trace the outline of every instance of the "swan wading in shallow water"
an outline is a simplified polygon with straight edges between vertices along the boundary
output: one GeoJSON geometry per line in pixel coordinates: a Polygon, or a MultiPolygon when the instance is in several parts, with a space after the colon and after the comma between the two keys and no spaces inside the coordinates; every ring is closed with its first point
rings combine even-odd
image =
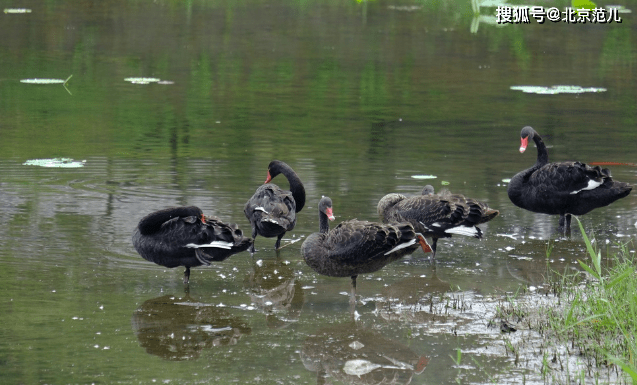
{"type": "MultiPolygon", "coordinates": [[[[246,218],[250,221],[252,229],[252,239],[256,238],[257,234],[267,238],[276,237],[275,249],[279,250],[282,237],[287,231],[291,231],[296,223],[296,213],[300,212],[305,204],[305,189],[300,179],[291,167],[282,161],[274,160],[269,164],[266,181],[256,191],[246,204],[244,210],[246,218]],[[269,182],[279,174],[283,174],[287,179],[290,185],[290,191],[283,190],[276,185],[269,182]]],[[[250,252],[255,253],[254,244],[250,248],[250,252]]]]}
{"type": "Polygon", "coordinates": [[[383,223],[394,223],[407,221],[413,225],[415,231],[432,238],[432,260],[436,257],[437,239],[450,237],[455,234],[478,238],[482,238],[482,230],[476,225],[490,221],[498,215],[499,211],[490,209],[487,204],[459,194],[452,194],[447,189],[438,194],[434,194],[434,189],[430,184],[423,188],[421,195],[409,197],[395,193],[387,194],[378,202],[377,211],[383,223]]]}
{"type": "Polygon", "coordinates": [[[170,208],[154,212],[141,219],[133,234],[132,241],[136,250],[144,259],[169,268],[185,265],[184,280],[185,285],[189,282],[190,268],[222,261],[234,254],[248,249],[252,245],[253,240],[244,236],[241,230],[234,224],[227,224],[214,217],[205,217],[200,209],[194,206],[170,208]]]}
{"type": "Polygon", "coordinates": [[[521,141],[520,150],[521,154],[526,150],[529,140],[533,140],[537,148],[537,160],[533,166],[516,174],[511,180],[508,187],[508,195],[510,199],[516,206],[533,212],[554,215],[560,215],[559,224],[560,230],[568,233],[570,229],[571,215],[583,215],[594,209],[608,205],[619,199],[627,196],[632,188],[629,184],[612,180],[610,170],[575,161],[549,163],[547,149],[540,135],[531,126],[525,126],[520,133],[521,141]]]}
{"type": "Polygon", "coordinates": [[[353,219],[341,223],[330,231],[328,220],[334,220],[331,198],[323,197],[318,204],[319,218],[319,232],[309,235],[301,246],[301,253],[307,265],[320,274],[332,277],[351,277],[353,301],[356,289],[356,279],[359,274],[370,273],[380,270],[386,265],[412,253],[420,246],[425,253],[432,251],[422,235],[416,233],[412,225],[408,222],[395,224],[384,224],[353,219]]]}

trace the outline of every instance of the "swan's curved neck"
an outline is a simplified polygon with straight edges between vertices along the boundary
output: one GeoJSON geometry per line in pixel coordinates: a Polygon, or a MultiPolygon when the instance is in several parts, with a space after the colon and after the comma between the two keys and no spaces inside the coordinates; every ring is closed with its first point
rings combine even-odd
{"type": "Polygon", "coordinates": [[[546,147],[541,137],[536,133],[533,135],[533,139],[536,145],[537,149],[537,157],[536,166],[540,166],[544,165],[548,163],[548,153],[546,147]]]}
{"type": "Polygon", "coordinates": [[[327,215],[321,211],[319,211],[319,232],[322,233],[328,233],[329,231],[329,221],[327,215]]]}
{"type": "Polygon", "coordinates": [[[296,212],[300,212],[305,205],[306,195],[304,187],[300,179],[296,173],[289,167],[284,167],[281,172],[287,179],[290,185],[290,190],[295,201],[296,205],[296,212]]]}

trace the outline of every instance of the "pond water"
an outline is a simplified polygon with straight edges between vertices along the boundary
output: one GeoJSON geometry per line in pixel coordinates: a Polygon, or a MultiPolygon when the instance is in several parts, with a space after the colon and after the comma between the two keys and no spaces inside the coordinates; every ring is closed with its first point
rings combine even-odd
{"type": "MultiPolygon", "coordinates": [[[[574,268],[586,248],[576,228],[571,238],[559,238],[556,218],[524,211],[510,204],[504,180],[535,162],[535,150],[519,154],[519,129],[530,124],[544,136],[552,160],[635,163],[637,159],[637,49],[633,13],[621,13],[622,23],[598,24],[537,23],[497,26],[488,22],[495,8],[482,8],[479,16],[468,1],[189,1],[106,1],[2,2],[2,9],[25,9],[0,13],[0,310],[0,383],[262,383],[266,384],[375,383],[393,380],[398,383],[512,382],[533,378],[533,371],[503,353],[501,332],[487,327],[489,311],[478,309],[505,294],[532,290],[543,283],[547,265],[561,271],[574,268]],[[355,321],[348,305],[349,280],[319,276],[303,263],[297,241],[318,230],[317,202],[323,194],[331,196],[337,221],[353,218],[375,220],[377,200],[390,191],[416,195],[428,183],[487,202],[501,214],[483,227],[484,240],[456,237],[440,241],[435,265],[420,251],[375,273],[359,277],[355,321]],[[262,182],[270,159],[283,159],[295,169],[305,184],[308,201],[279,253],[274,252],[274,239],[256,238],[257,254],[241,253],[211,267],[193,269],[188,289],[182,283],[183,268],[167,269],[143,260],[132,247],[131,235],[139,219],[151,211],[174,205],[195,205],[250,232],[242,206],[262,182]],[[538,86],[546,90],[582,88],[582,92],[522,92],[521,86],[538,86]],[[463,364],[453,362],[458,348],[463,352],[463,364]],[[128,78],[154,78],[146,85],[128,78]],[[41,84],[26,79],[60,79],[41,84]]],[[[610,253],[637,235],[636,194],[582,217],[583,224],[610,253]]],[[[615,179],[635,184],[637,167],[612,166],[615,179]]],[[[273,181],[287,189],[284,177],[273,181]]],[[[634,2],[618,2],[630,9],[634,2]]]]}

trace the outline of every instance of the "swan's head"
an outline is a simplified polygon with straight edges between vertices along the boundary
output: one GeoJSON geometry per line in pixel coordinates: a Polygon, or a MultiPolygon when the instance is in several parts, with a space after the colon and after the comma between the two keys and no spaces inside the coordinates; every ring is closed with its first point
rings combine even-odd
{"type": "Polygon", "coordinates": [[[529,126],[525,126],[522,130],[520,135],[521,139],[521,143],[519,151],[522,153],[525,151],[528,145],[529,139],[534,139],[532,138],[536,135],[536,131],[533,128],[529,126]]]}
{"type": "Polygon", "coordinates": [[[332,206],[332,202],[330,198],[326,196],[323,196],[318,205],[319,211],[327,216],[329,220],[334,220],[335,218],[333,214],[332,206]]]}
{"type": "Polygon", "coordinates": [[[268,166],[268,171],[266,181],[263,183],[269,183],[273,178],[282,173],[283,169],[287,168],[291,168],[284,162],[277,160],[272,160],[268,166]]]}
{"type": "Polygon", "coordinates": [[[434,187],[431,185],[425,185],[421,193],[421,195],[433,195],[434,193],[434,187]]]}

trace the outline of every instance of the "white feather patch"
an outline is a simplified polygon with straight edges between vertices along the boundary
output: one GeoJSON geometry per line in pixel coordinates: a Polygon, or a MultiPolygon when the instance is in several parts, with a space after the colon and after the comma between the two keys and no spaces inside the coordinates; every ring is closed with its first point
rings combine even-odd
{"type": "Polygon", "coordinates": [[[394,252],[407,247],[411,246],[415,244],[417,240],[415,239],[413,239],[408,242],[407,242],[400,244],[384,254],[384,255],[388,255],[394,252]]]}
{"type": "Polygon", "coordinates": [[[570,194],[576,194],[584,190],[590,190],[594,189],[598,187],[602,184],[602,182],[598,182],[592,179],[588,181],[588,183],[587,187],[584,188],[576,191],[571,192],[570,194]]]}
{"type": "Polygon", "coordinates": [[[423,226],[423,228],[426,230],[430,231],[431,229],[421,221],[418,222],[423,226]]]}
{"type": "Polygon", "coordinates": [[[233,245],[233,243],[221,241],[214,241],[208,244],[198,244],[190,243],[186,245],[186,247],[191,248],[205,248],[209,247],[214,248],[231,249],[233,245]]]}
{"type": "Polygon", "coordinates": [[[456,226],[445,230],[445,233],[476,237],[480,234],[479,233],[477,228],[473,226],[456,226]]]}
{"type": "Polygon", "coordinates": [[[254,211],[261,211],[267,214],[269,214],[263,207],[259,206],[257,207],[256,208],[255,206],[254,211]]]}
{"type": "Polygon", "coordinates": [[[262,219],[261,222],[271,222],[276,224],[280,224],[275,220],[270,218],[264,218],[266,219],[262,219]]]}

